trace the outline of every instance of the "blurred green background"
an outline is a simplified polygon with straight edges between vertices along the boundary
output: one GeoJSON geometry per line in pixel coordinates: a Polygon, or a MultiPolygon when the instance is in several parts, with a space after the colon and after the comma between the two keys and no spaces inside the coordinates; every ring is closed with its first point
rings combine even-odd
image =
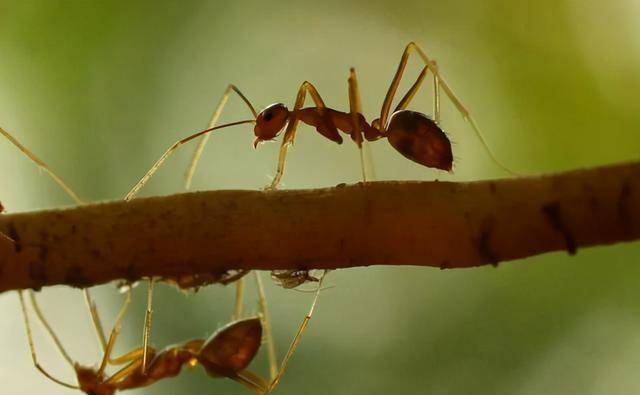
{"type": "MultiPolygon", "coordinates": [[[[0,1],[0,124],[45,160],[87,200],[120,199],[172,142],[205,126],[225,86],[232,81],[260,108],[279,100],[291,106],[299,84],[306,79],[314,82],[330,107],[348,110],[347,79],[349,66],[357,67],[365,116],[375,118],[404,46],[413,39],[438,61],[442,73],[474,115],[499,159],[523,173],[549,172],[637,159],[640,155],[640,114],[636,100],[640,85],[640,4],[634,0],[605,2],[568,0],[516,1],[233,1],[0,1]]],[[[455,271],[411,267],[351,269],[331,273],[311,325],[278,390],[278,394],[543,394],[624,394],[640,392],[640,290],[639,243],[580,250],[575,258],[559,252],[499,266],[455,271]]],[[[275,170],[278,144],[265,144],[253,151],[251,127],[236,127],[212,137],[194,182],[194,189],[259,188],[268,183],[275,170]]],[[[152,342],[162,346],[190,338],[207,336],[230,318],[234,288],[214,286],[187,297],[168,287],[158,287],[152,342]]],[[[507,176],[494,166],[460,115],[444,100],[443,125],[455,141],[456,173],[451,175],[426,169],[402,158],[383,140],[371,146],[379,180],[472,180],[507,176]]],[[[335,145],[304,126],[290,154],[284,188],[321,187],[360,180],[359,160],[354,144],[335,145]]],[[[67,394],[71,391],[49,382],[32,368],[15,293],[0,295],[0,381],[4,394],[67,394]]],[[[12,212],[70,204],[68,197],[6,142],[0,142],[0,200],[12,212]]],[[[78,291],[54,288],[41,292],[46,311],[73,355],[86,365],[98,360],[98,350],[78,291]]],[[[282,355],[311,301],[311,294],[281,290],[269,282],[268,292],[277,344],[282,355]]],[[[229,380],[212,380],[199,368],[136,393],[160,394],[245,393],[244,389],[229,380]]],[[[181,179],[193,148],[187,148],[172,158],[144,192],[147,196],[181,192],[181,179]]],[[[144,287],[137,287],[118,352],[138,345],[144,305],[144,287]]],[[[40,332],[35,336],[43,363],[59,376],[72,382],[73,374],[40,332]]],[[[120,300],[112,285],[96,290],[102,314],[109,325],[120,300]]],[[[247,110],[233,96],[222,121],[246,119],[247,110]]],[[[412,108],[429,113],[432,104],[429,84],[412,108]]],[[[249,293],[246,308],[256,312],[255,293],[249,293]]],[[[267,373],[263,354],[254,365],[255,370],[267,373]]],[[[420,62],[413,60],[408,75],[419,72],[420,62]]]]}

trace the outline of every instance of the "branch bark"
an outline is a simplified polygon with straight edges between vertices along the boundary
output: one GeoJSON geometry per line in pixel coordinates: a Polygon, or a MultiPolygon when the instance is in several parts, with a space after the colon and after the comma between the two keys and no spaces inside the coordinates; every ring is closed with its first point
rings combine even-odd
{"type": "Polygon", "coordinates": [[[93,204],[76,207],[0,216],[0,231],[13,240],[0,239],[0,291],[40,287],[59,284],[85,287],[120,279],[132,281],[151,276],[178,277],[199,274],[220,274],[230,270],[253,269],[331,269],[373,265],[412,265],[458,268],[492,264],[558,250],[566,250],[573,255],[578,248],[640,239],[640,162],[549,175],[467,183],[436,182],[379,182],[310,190],[260,191],[223,190],[93,204]]]}

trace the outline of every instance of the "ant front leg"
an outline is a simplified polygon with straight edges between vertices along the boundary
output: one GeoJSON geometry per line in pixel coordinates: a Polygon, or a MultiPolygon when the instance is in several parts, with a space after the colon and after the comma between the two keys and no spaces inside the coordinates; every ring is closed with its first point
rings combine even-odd
{"type": "MultiPolygon", "coordinates": [[[[225,90],[210,120],[207,128],[211,128],[215,127],[229,98],[230,94],[234,92],[238,95],[247,106],[256,120],[258,115],[254,107],[242,92],[233,84],[229,84],[225,90]]],[[[190,189],[193,176],[200,158],[210,135],[206,134],[200,141],[194,152],[192,159],[185,175],[185,189],[190,189]]]]}
{"type": "Polygon", "coordinates": [[[265,189],[269,190],[273,190],[277,188],[284,173],[284,168],[288,146],[293,144],[299,120],[299,113],[304,104],[307,92],[310,94],[317,108],[322,112],[327,107],[316,89],[309,81],[304,81],[298,91],[293,109],[289,114],[288,122],[280,148],[276,174],[270,185],[265,189]]]}

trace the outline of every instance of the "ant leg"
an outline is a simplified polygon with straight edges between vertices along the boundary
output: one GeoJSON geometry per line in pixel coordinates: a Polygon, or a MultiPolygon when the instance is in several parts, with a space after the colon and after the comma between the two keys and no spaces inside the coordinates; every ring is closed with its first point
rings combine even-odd
{"type": "Polygon", "coordinates": [[[434,105],[433,113],[434,115],[434,120],[438,125],[440,122],[440,81],[437,75],[433,74],[434,99],[433,105],[434,105]]]}
{"type": "Polygon", "coordinates": [[[148,352],[148,344],[151,332],[152,319],[152,315],[153,289],[155,280],[152,276],[148,281],[147,304],[147,308],[145,314],[145,320],[143,330],[143,345],[142,368],[142,374],[146,373],[147,362],[148,352]]]}
{"type": "Polygon", "coordinates": [[[59,352],[62,356],[73,369],[75,365],[73,361],[65,349],[62,343],[45,317],[37,301],[36,296],[34,291],[30,290],[28,292],[30,299],[31,304],[37,318],[55,345],[59,352]]]}
{"type": "Polygon", "coordinates": [[[257,395],[263,395],[268,387],[268,383],[264,379],[252,372],[247,370],[243,370],[245,371],[238,372],[235,377],[231,377],[232,379],[241,384],[246,388],[253,393],[257,395]]]}
{"type": "Polygon", "coordinates": [[[109,357],[109,364],[114,365],[121,365],[130,362],[134,360],[141,359],[144,351],[142,347],[139,347],[120,356],[113,358],[109,357]]]}
{"type": "Polygon", "coordinates": [[[79,205],[84,204],[84,201],[68,186],[66,182],[54,172],[39,158],[24,146],[16,139],[10,134],[4,130],[5,129],[0,128],[0,133],[22,152],[26,156],[39,167],[51,177],[54,181],[57,184],[79,205]]]}
{"type": "Polygon", "coordinates": [[[52,381],[60,385],[73,389],[78,389],[80,388],[76,385],[69,384],[58,379],[54,377],[45,370],[39,363],[37,359],[34,342],[33,339],[31,326],[24,298],[23,291],[19,290],[18,292],[27,335],[28,342],[31,354],[32,361],[36,369],[42,373],[46,377],[52,381]]]}
{"type": "Polygon", "coordinates": [[[440,117],[440,101],[439,97],[441,88],[463,117],[470,125],[486,151],[494,163],[503,170],[511,174],[517,174],[500,162],[490,148],[483,135],[472,116],[453,91],[441,75],[435,61],[431,60],[421,48],[412,41],[406,47],[403,53],[397,70],[385,97],[381,110],[380,123],[382,129],[386,130],[391,103],[396,92],[400,81],[406,67],[410,55],[415,49],[427,67],[434,75],[434,88],[436,89],[434,101],[434,116],[436,119],[440,117]]]}
{"type": "Polygon", "coordinates": [[[131,301],[131,289],[128,289],[126,297],[119,311],[109,336],[109,340],[105,348],[104,353],[98,372],[98,376],[103,374],[108,362],[111,360],[111,354],[115,345],[115,342],[120,331],[122,321],[126,312],[131,301]]]}
{"type": "Polygon", "coordinates": [[[227,127],[251,123],[255,123],[255,119],[249,119],[251,120],[246,120],[223,124],[200,131],[175,142],[154,164],[148,171],[128,193],[123,200],[128,201],[134,198],[169,156],[182,145],[196,138],[207,134],[213,131],[227,127]]]}
{"type": "Polygon", "coordinates": [[[360,119],[362,113],[360,96],[355,69],[351,67],[348,81],[349,91],[349,98],[351,118],[353,126],[353,132],[355,135],[355,140],[359,150],[361,173],[362,171],[362,181],[366,183],[367,181],[375,178],[369,149],[367,143],[363,137],[363,131],[361,126],[360,119]]]}
{"type": "Polygon", "coordinates": [[[258,291],[260,312],[262,320],[263,331],[267,348],[269,364],[270,378],[272,381],[277,375],[278,370],[277,361],[277,357],[274,340],[271,328],[271,323],[268,309],[266,296],[260,272],[256,270],[255,273],[256,283],[258,291]]]}
{"type": "MultiPolygon", "coordinates": [[[[412,86],[405,95],[400,101],[394,110],[394,112],[406,109],[406,108],[414,97],[416,93],[419,89],[430,67],[425,66],[412,86]]],[[[434,73],[433,75],[434,98],[433,105],[433,111],[434,121],[439,124],[440,121],[440,90],[439,79],[434,73]]]]}
{"type": "Polygon", "coordinates": [[[276,174],[270,185],[265,189],[269,190],[273,190],[277,188],[284,173],[285,162],[288,146],[293,144],[297,127],[299,121],[298,112],[304,104],[307,92],[310,94],[316,106],[321,109],[327,108],[326,107],[316,88],[309,82],[304,81],[298,91],[293,109],[291,112],[291,118],[288,123],[280,148],[276,174]]]}
{"type": "Polygon", "coordinates": [[[132,375],[132,373],[139,369],[142,363],[141,359],[134,359],[130,363],[115,373],[106,380],[105,383],[110,384],[115,384],[122,380],[132,375]]]}
{"type": "MultiPolygon", "coordinates": [[[[234,92],[240,97],[247,106],[256,120],[257,116],[257,113],[254,107],[242,92],[233,84],[229,84],[225,90],[209,122],[208,127],[209,128],[215,127],[228,100],[231,93],[234,92]]],[[[206,134],[200,141],[194,152],[192,159],[185,175],[185,189],[190,189],[193,176],[200,158],[210,135],[206,134]]]]}
{"type": "Polygon", "coordinates": [[[266,395],[270,394],[278,384],[287,367],[289,361],[295,350],[300,342],[302,336],[314,312],[322,287],[323,280],[327,273],[327,270],[325,270],[319,280],[315,295],[309,311],[303,320],[282,362],[278,374],[271,382],[265,394],[266,395]]]}
{"type": "Polygon", "coordinates": [[[97,337],[99,343],[103,352],[105,352],[107,344],[105,336],[103,327],[98,313],[96,305],[92,298],[91,294],[89,290],[85,288],[83,292],[85,303],[88,309],[97,337]]]}
{"type": "MultiPolygon", "coordinates": [[[[411,87],[403,97],[395,108],[394,112],[406,109],[410,103],[421,86],[424,79],[429,69],[426,65],[419,75],[414,83],[411,87]]],[[[434,95],[434,97],[439,97],[439,95],[434,95]]],[[[439,110],[439,103],[438,105],[438,112],[439,110]]]]}
{"type": "Polygon", "coordinates": [[[236,299],[234,312],[232,316],[232,321],[235,321],[241,319],[243,311],[244,286],[244,277],[239,279],[236,283],[236,299]]]}

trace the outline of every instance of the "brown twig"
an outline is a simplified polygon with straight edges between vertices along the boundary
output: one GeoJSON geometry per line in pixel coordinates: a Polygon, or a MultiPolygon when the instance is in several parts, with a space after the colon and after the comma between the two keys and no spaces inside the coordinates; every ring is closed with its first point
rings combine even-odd
{"type": "Polygon", "coordinates": [[[0,219],[0,231],[15,241],[0,239],[0,291],[40,287],[57,284],[85,287],[118,279],[135,280],[150,276],[178,277],[199,274],[219,274],[228,270],[249,269],[328,269],[375,265],[412,265],[459,268],[491,264],[558,250],[566,250],[573,255],[577,248],[640,239],[640,162],[617,165],[542,176],[467,183],[435,182],[380,182],[311,190],[269,191],[213,191],[94,204],[64,209],[4,215],[0,219]]]}

